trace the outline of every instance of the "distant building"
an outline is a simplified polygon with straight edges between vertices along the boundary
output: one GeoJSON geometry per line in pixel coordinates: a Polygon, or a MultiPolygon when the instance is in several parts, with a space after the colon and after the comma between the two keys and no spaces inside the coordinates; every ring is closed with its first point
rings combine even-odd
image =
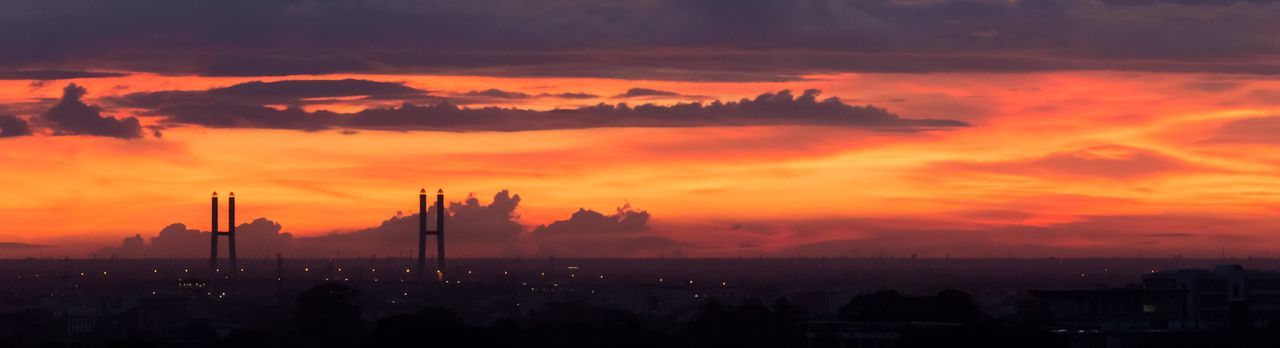
{"type": "Polygon", "coordinates": [[[1264,327],[1280,317],[1280,272],[1272,271],[1249,270],[1237,265],[1221,265],[1212,270],[1177,270],[1156,272],[1143,277],[1142,287],[1147,289],[1174,290],[1185,292],[1184,305],[1185,311],[1179,321],[1169,323],[1171,328],[1210,328],[1237,325],[1248,325],[1258,327],[1264,327]]]}
{"type": "Polygon", "coordinates": [[[67,334],[72,335],[85,335],[93,332],[96,326],[97,312],[93,307],[83,306],[72,306],[65,309],[64,314],[66,322],[67,334]]]}
{"type": "Polygon", "coordinates": [[[1220,328],[1234,326],[1266,327],[1273,321],[1280,319],[1280,272],[1243,269],[1240,265],[1221,265],[1211,270],[1196,269],[1161,271],[1144,275],[1141,284],[1126,287],[1089,290],[1031,291],[1040,300],[1044,311],[1052,325],[1063,329],[1124,330],[1187,330],[1220,328]]]}
{"type": "Polygon", "coordinates": [[[179,280],[177,284],[177,293],[182,296],[191,297],[203,297],[208,295],[211,290],[207,288],[207,283],[201,280],[193,278],[185,278],[179,280]]]}
{"type": "Polygon", "coordinates": [[[1032,295],[1041,300],[1042,312],[1047,314],[1053,326],[1060,329],[1131,331],[1168,328],[1171,321],[1181,320],[1185,311],[1181,301],[1185,297],[1184,292],[1179,290],[1149,289],[1134,287],[1085,290],[1068,290],[1032,291],[1032,295]]]}

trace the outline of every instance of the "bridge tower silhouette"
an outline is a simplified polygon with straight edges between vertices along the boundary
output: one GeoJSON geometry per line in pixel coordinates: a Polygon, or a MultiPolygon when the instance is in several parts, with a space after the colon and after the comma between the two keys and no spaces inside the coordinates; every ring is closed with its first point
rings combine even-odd
{"type": "Polygon", "coordinates": [[[436,230],[428,230],[427,225],[427,191],[425,189],[420,190],[419,203],[420,208],[419,217],[418,261],[417,265],[418,279],[422,280],[426,272],[426,239],[428,235],[432,235],[436,236],[437,255],[437,268],[435,273],[437,280],[442,281],[445,279],[445,272],[446,258],[445,253],[444,214],[444,194],[442,189],[437,191],[435,206],[436,208],[436,230]]]}
{"type": "Polygon", "coordinates": [[[226,236],[228,240],[228,258],[231,275],[238,270],[237,266],[235,228],[235,196],[234,192],[229,193],[228,198],[228,231],[224,232],[219,232],[218,223],[218,212],[219,208],[217,192],[213,192],[211,200],[211,238],[210,261],[210,271],[211,277],[215,277],[218,272],[218,236],[226,236]]]}

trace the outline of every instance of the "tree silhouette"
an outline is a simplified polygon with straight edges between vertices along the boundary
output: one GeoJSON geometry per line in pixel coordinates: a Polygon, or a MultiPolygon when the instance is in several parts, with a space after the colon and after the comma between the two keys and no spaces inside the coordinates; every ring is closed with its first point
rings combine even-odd
{"type": "Polygon", "coordinates": [[[327,347],[348,346],[358,338],[362,330],[360,299],[361,290],[339,283],[330,282],[316,286],[297,296],[295,316],[302,342],[327,347]]]}
{"type": "Polygon", "coordinates": [[[947,289],[934,296],[909,297],[893,290],[884,290],[856,296],[848,303],[840,308],[837,314],[839,319],[849,321],[883,321],[894,322],[919,321],[961,323],[975,323],[985,320],[984,316],[973,303],[972,296],[959,290],[947,289]]]}
{"type": "Polygon", "coordinates": [[[802,319],[785,299],[776,300],[773,310],[754,299],[744,301],[739,307],[727,307],[717,300],[708,300],[680,333],[680,345],[688,347],[782,347],[797,346],[803,342],[803,336],[797,324],[802,319]]]}
{"type": "Polygon", "coordinates": [[[414,314],[396,315],[380,320],[370,336],[367,346],[372,347],[413,346],[428,340],[435,347],[491,346],[484,343],[492,340],[484,328],[468,326],[463,319],[451,310],[443,307],[428,307],[414,314]]]}
{"type": "Polygon", "coordinates": [[[531,311],[528,316],[528,341],[526,345],[538,347],[598,347],[603,348],[650,347],[661,346],[663,342],[661,334],[646,327],[645,323],[633,313],[620,309],[594,307],[582,302],[549,303],[545,308],[531,311]]]}

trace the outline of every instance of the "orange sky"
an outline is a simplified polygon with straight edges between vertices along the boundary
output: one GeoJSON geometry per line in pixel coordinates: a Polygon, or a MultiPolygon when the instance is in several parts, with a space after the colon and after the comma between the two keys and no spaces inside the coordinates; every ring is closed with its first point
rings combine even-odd
{"type": "MultiPolygon", "coordinates": [[[[510,132],[479,132],[305,131],[179,127],[164,130],[164,137],[133,140],[78,136],[38,136],[0,139],[0,179],[6,199],[0,201],[0,241],[59,245],[39,253],[79,255],[137,232],[147,237],[173,222],[206,229],[209,191],[236,191],[243,219],[266,216],[300,237],[375,226],[397,212],[414,210],[417,189],[443,187],[453,201],[473,192],[484,201],[503,188],[522,195],[520,223],[530,227],[566,218],[580,207],[609,213],[626,202],[651,214],[653,232],[689,244],[689,255],[721,256],[805,253],[801,247],[832,241],[878,240],[892,254],[987,256],[1017,253],[1022,256],[1166,255],[1217,255],[1224,247],[1236,255],[1267,255],[1280,246],[1273,237],[1280,205],[1280,155],[1274,144],[1226,141],[1221,127],[1231,121],[1280,115],[1280,81],[1246,75],[1098,72],[823,75],[792,82],[717,83],[568,78],[502,78],[463,76],[345,75],[221,78],[141,74],[43,83],[21,80],[0,81],[0,104],[21,105],[59,96],[67,82],[87,87],[89,104],[101,104],[101,98],[142,91],[207,89],[255,80],[354,78],[394,82],[444,95],[491,88],[529,93],[588,92],[606,97],[584,100],[534,99],[501,105],[547,110],[621,101],[607,97],[637,86],[729,101],[776,90],[816,88],[852,104],[872,104],[909,118],[949,118],[971,122],[968,128],[907,133],[815,126],[620,128],[510,132]],[[992,247],[947,251],[928,242],[974,239],[992,247]],[[901,241],[884,233],[913,233],[919,240],[901,241]]],[[[376,105],[337,101],[316,108],[350,112],[376,105]]],[[[130,117],[140,110],[106,109],[104,114],[130,117]]],[[[842,254],[868,255],[873,248],[859,246],[842,254]]],[[[665,105],[685,99],[652,99],[665,105]]]]}

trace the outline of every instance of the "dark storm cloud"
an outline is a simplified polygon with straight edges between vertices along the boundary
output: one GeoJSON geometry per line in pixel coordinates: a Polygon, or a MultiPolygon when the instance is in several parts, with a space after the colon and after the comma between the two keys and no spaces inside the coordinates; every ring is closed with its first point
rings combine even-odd
{"type": "MultiPolygon", "coordinates": [[[[154,257],[198,257],[202,252],[207,253],[210,239],[209,233],[187,228],[186,224],[176,223],[165,227],[154,237],[150,238],[150,244],[144,248],[153,251],[155,255],[146,255],[154,257]]],[[[142,253],[151,254],[146,252],[142,253]]]]}
{"type": "MultiPolygon", "coordinates": [[[[521,197],[517,194],[512,196],[506,189],[495,194],[489,205],[483,204],[473,195],[462,202],[453,202],[449,204],[450,215],[446,219],[447,229],[451,231],[459,231],[460,240],[482,242],[509,242],[519,237],[523,230],[523,226],[518,223],[519,215],[515,213],[521,201],[521,197]],[[450,226],[450,218],[457,222],[450,226]]],[[[435,214],[434,209],[428,209],[428,215],[435,214]]],[[[429,226],[434,229],[434,222],[430,222],[429,226]]]]}
{"type": "MultiPolygon", "coordinates": [[[[133,237],[126,237],[120,248],[112,247],[102,249],[99,253],[105,255],[112,255],[127,258],[161,257],[166,258],[199,258],[208,256],[211,237],[210,232],[191,229],[180,223],[175,223],[164,228],[147,243],[143,243],[143,238],[140,234],[133,237]]],[[[247,223],[241,223],[236,226],[237,254],[239,258],[272,258],[277,253],[288,253],[293,235],[284,231],[279,223],[263,218],[259,218],[247,223]]],[[[226,253],[227,243],[224,239],[221,243],[220,252],[226,253]]]]}
{"type": "MultiPolygon", "coordinates": [[[[521,200],[520,195],[513,195],[504,190],[497,193],[489,204],[482,204],[475,196],[469,196],[462,202],[449,202],[445,222],[448,245],[471,254],[466,256],[491,256],[504,254],[518,243],[524,228],[519,222],[519,216],[515,211],[521,200]]],[[[333,255],[340,252],[345,255],[404,255],[407,248],[416,249],[419,224],[419,214],[408,215],[398,214],[375,227],[357,231],[338,233],[318,237],[300,238],[294,246],[296,252],[311,255],[333,255]]],[[[432,203],[427,212],[429,229],[436,230],[436,207],[432,203]]]]}
{"type": "Polygon", "coordinates": [[[187,105],[197,106],[202,105],[233,104],[275,104],[298,105],[305,104],[307,99],[317,99],[347,97],[359,97],[382,100],[391,99],[396,100],[413,99],[427,96],[427,92],[397,83],[352,79],[341,80],[288,80],[268,82],[255,81],[201,91],[166,91],[134,93],[108,100],[121,106],[139,108],[157,108],[187,105]]]}
{"type": "Polygon", "coordinates": [[[240,104],[232,102],[219,102],[207,104],[185,104],[163,105],[151,111],[156,114],[168,115],[164,120],[164,125],[197,125],[216,128],[254,128],[287,129],[313,131],[331,128],[343,118],[337,113],[323,110],[312,112],[293,106],[283,109],[277,109],[265,106],[240,104]]]}
{"type": "Polygon", "coordinates": [[[282,224],[263,218],[258,218],[249,223],[241,224],[236,229],[238,246],[243,245],[238,253],[248,258],[267,258],[272,257],[277,253],[283,253],[289,251],[293,237],[291,233],[283,232],[282,224]]]}
{"type": "Polygon", "coordinates": [[[0,71],[0,80],[36,80],[40,81],[69,79],[86,78],[118,77],[126,75],[121,73],[103,72],[68,70],[23,70],[19,71],[0,71]]]}
{"type": "Polygon", "coordinates": [[[292,98],[296,99],[353,96],[369,96],[381,99],[410,97],[424,94],[426,92],[396,83],[351,79],[342,80],[288,80],[272,82],[255,81],[207,91],[212,95],[231,98],[253,98],[257,97],[274,98],[292,98]]]}
{"type": "Polygon", "coordinates": [[[580,209],[567,220],[560,220],[547,225],[538,226],[533,232],[534,236],[546,236],[550,237],[601,234],[622,234],[642,232],[648,228],[647,224],[650,217],[649,212],[632,210],[629,205],[617,209],[614,214],[606,215],[592,210],[580,209]]]}
{"type": "Polygon", "coordinates": [[[9,137],[27,136],[32,134],[30,127],[26,121],[13,115],[0,115],[0,138],[9,137]]]}
{"type": "Polygon", "coordinates": [[[592,210],[580,209],[565,220],[560,220],[533,228],[532,236],[538,244],[540,254],[549,254],[573,257],[590,257],[655,256],[660,253],[678,248],[681,244],[669,238],[651,233],[648,225],[651,215],[646,211],[636,211],[627,204],[608,215],[592,210]]]}
{"type": "Polygon", "coordinates": [[[466,92],[461,95],[463,96],[478,97],[501,99],[527,99],[533,97],[527,93],[506,91],[495,89],[486,89],[488,90],[466,92]]]}
{"type": "MultiPolygon", "coordinates": [[[[567,219],[535,228],[532,241],[524,233],[526,229],[516,211],[522,198],[505,190],[495,194],[490,204],[483,204],[475,196],[469,196],[462,202],[450,202],[445,221],[447,244],[455,257],[525,256],[528,243],[535,242],[539,253],[573,257],[626,256],[648,255],[678,246],[678,242],[648,232],[649,213],[624,207],[614,214],[606,215],[590,210],[581,210],[567,219]]],[[[376,227],[358,231],[339,233],[318,237],[298,239],[293,245],[293,251],[300,254],[318,256],[333,256],[339,254],[352,256],[393,255],[413,255],[416,249],[419,214],[404,215],[399,214],[376,227]]],[[[436,230],[435,209],[434,204],[428,208],[428,229],[436,230]]]]}
{"type": "Polygon", "coordinates": [[[618,98],[634,98],[657,97],[676,97],[683,96],[682,94],[675,92],[643,88],[632,88],[624,92],[613,97],[618,98]]]}
{"type": "MultiPolygon", "coordinates": [[[[151,108],[147,114],[165,117],[163,123],[177,125],[184,124],[217,127],[317,130],[336,128],[398,130],[486,131],[511,131],[608,127],[674,127],[776,125],[819,125],[901,131],[968,126],[965,122],[942,119],[906,119],[879,107],[849,105],[836,98],[819,99],[819,90],[807,90],[799,97],[784,89],[776,93],[765,93],[754,98],[728,102],[685,103],[668,106],[649,104],[635,106],[602,104],[574,109],[561,109],[546,111],[494,107],[464,108],[448,103],[421,105],[406,103],[399,107],[367,109],[353,114],[343,114],[327,111],[308,112],[298,108],[280,109],[219,98],[167,102],[163,99],[153,102],[125,102],[126,105],[151,108]]],[[[124,96],[123,100],[146,99],[155,93],[124,96]]]]}
{"type": "Polygon", "coordinates": [[[262,128],[316,130],[331,128],[340,121],[340,114],[323,110],[312,112],[304,111],[300,106],[330,98],[357,97],[372,100],[419,100],[430,97],[427,92],[397,83],[350,79],[339,80],[289,80],[269,82],[255,81],[201,91],[166,91],[134,93],[107,100],[118,106],[147,109],[148,114],[166,116],[163,123],[167,125],[182,124],[193,124],[221,128],[262,128]],[[286,109],[277,109],[268,105],[287,105],[286,109]]]}
{"type": "Polygon", "coordinates": [[[598,95],[579,92],[551,93],[533,94],[515,91],[509,91],[491,88],[484,90],[475,90],[454,95],[449,100],[450,103],[463,104],[481,104],[508,101],[525,100],[537,98],[580,99],[587,99],[598,98],[598,95]]]}
{"type": "Polygon", "coordinates": [[[138,119],[134,117],[118,118],[103,116],[100,109],[96,106],[86,104],[82,100],[87,91],[82,87],[74,84],[70,84],[64,88],[62,99],[39,118],[50,127],[55,135],[86,135],[112,137],[126,139],[141,138],[143,133],[138,119]]]}
{"type": "Polygon", "coordinates": [[[503,76],[588,76],[696,80],[793,80],[798,74],[846,71],[928,72],[943,71],[1025,71],[1099,69],[1158,71],[1194,71],[1277,74],[1280,68],[1273,58],[1280,50],[1280,26],[1274,26],[1280,7],[1269,1],[1118,0],[1114,1],[1034,0],[1025,1],[771,0],[542,1],[518,0],[445,1],[315,1],[273,0],[234,2],[182,2],[155,0],[88,2],[68,0],[16,0],[0,5],[0,70],[126,70],[235,76],[364,72],[458,73],[503,76]]]}
{"type": "Polygon", "coordinates": [[[600,97],[597,95],[588,93],[578,92],[564,92],[566,93],[546,94],[542,94],[544,96],[567,99],[590,99],[600,97]]]}

